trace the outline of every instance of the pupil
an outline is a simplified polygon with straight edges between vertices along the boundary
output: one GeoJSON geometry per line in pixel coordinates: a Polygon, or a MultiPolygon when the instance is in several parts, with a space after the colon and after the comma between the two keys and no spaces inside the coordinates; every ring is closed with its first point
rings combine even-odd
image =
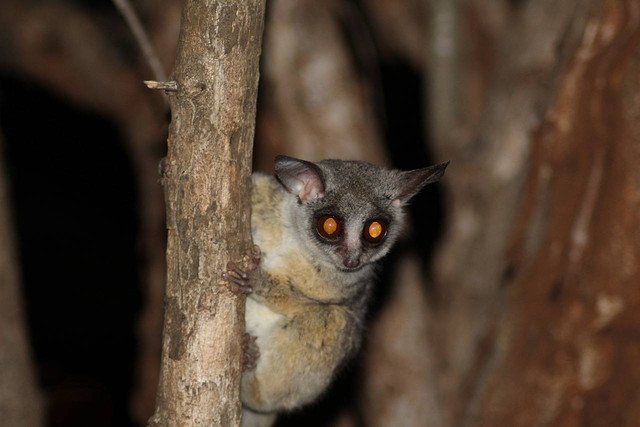
{"type": "Polygon", "coordinates": [[[382,227],[380,223],[376,221],[375,221],[370,224],[369,229],[369,235],[374,239],[380,236],[382,232],[382,227]]]}
{"type": "Polygon", "coordinates": [[[328,218],[328,219],[324,221],[323,226],[324,231],[328,234],[330,235],[335,233],[337,228],[337,222],[332,218],[328,218]]]}

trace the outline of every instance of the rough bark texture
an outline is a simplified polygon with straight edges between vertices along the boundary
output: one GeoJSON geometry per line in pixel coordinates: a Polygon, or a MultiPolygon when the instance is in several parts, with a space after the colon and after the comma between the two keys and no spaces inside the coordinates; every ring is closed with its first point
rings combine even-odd
{"type": "Polygon", "coordinates": [[[261,46],[265,1],[231,2],[190,0],[184,3],[177,59],[173,78],[178,82],[178,92],[171,96],[172,118],[169,136],[169,151],[164,166],[164,182],[166,192],[168,240],[167,245],[167,282],[161,370],[156,411],[151,420],[151,425],[208,425],[227,426],[240,424],[239,394],[241,361],[240,339],[244,330],[242,299],[231,294],[220,278],[228,261],[239,258],[243,250],[250,247],[250,177],[258,77],[258,64],[261,46]]]}
{"type": "Polygon", "coordinates": [[[2,156],[3,144],[0,136],[0,350],[0,418],[2,425],[9,427],[35,427],[43,425],[43,411],[41,397],[37,386],[28,337],[20,287],[18,268],[15,251],[9,200],[2,156]]]}
{"type": "MultiPolygon", "coordinates": [[[[138,328],[138,356],[136,368],[136,383],[131,398],[131,408],[134,418],[141,424],[145,423],[153,413],[156,402],[156,396],[160,371],[160,359],[162,343],[163,300],[165,289],[166,268],[165,251],[165,207],[161,189],[157,181],[157,168],[165,145],[149,137],[143,141],[138,138],[133,139],[129,146],[136,163],[141,190],[141,204],[143,211],[143,230],[141,234],[145,262],[143,271],[144,301],[138,328]]],[[[148,1],[136,2],[140,16],[146,24],[149,35],[166,70],[170,70],[175,61],[180,25],[181,0],[148,1]]],[[[148,70],[147,64],[141,64],[141,69],[148,70]]],[[[162,119],[163,115],[158,115],[156,119],[162,119]]]]}
{"type": "Polygon", "coordinates": [[[152,425],[187,425],[230,426],[239,424],[241,413],[239,390],[241,367],[240,339],[244,329],[242,299],[231,294],[220,278],[228,262],[239,258],[243,250],[250,247],[250,180],[258,75],[265,1],[204,1],[188,0],[183,5],[182,26],[174,76],[180,90],[171,96],[172,116],[169,138],[169,151],[165,163],[163,180],[166,192],[168,237],[167,250],[167,284],[161,372],[156,411],[151,421],[152,425]]]}

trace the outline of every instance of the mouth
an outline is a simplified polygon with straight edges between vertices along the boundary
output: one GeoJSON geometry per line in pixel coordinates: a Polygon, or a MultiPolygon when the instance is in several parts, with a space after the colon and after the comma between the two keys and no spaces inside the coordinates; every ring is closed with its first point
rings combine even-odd
{"type": "Polygon", "coordinates": [[[347,272],[354,272],[362,269],[363,268],[365,264],[362,263],[355,267],[347,267],[343,265],[339,265],[337,266],[340,271],[347,272]]]}

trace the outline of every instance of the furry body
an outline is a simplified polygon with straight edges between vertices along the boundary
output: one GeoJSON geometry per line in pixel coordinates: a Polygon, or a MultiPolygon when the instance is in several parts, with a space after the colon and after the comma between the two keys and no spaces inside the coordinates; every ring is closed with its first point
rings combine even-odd
{"type": "Polygon", "coordinates": [[[241,397],[244,407],[243,426],[267,426],[274,422],[276,413],[296,408],[315,400],[327,387],[338,368],[357,351],[362,339],[366,304],[372,287],[376,262],[388,252],[399,236],[404,224],[404,204],[425,185],[438,180],[444,172],[447,163],[413,171],[404,172],[355,161],[325,160],[315,163],[278,155],[275,162],[276,177],[254,173],[252,197],[252,236],[262,253],[259,267],[250,274],[236,275],[234,281],[249,293],[246,304],[246,330],[249,335],[256,337],[251,364],[242,376],[241,397]]]}
{"type": "Polygon", "coordinates": [[[360,344],[364,308],[373,276],[373,265],[368,265],[358,272],[343,272],[326,266],[309,258],[294,236],[295,231],[289,224],[290,203],[297,203],[273,177],[255,173],[253,180],[252,215],[252,233],[254,241],[263,250],[262,268],[264,284],[254,286],[254,292],[247,298],[246,319],[248,333],[256,336],[261,355],[255,370],[244,373],[242,380],[242,401],[248,408],[261,412],[281,411],[294,408],[314,400],[328,385],[337,367],[349,356],[353,354],[360,344]]]}

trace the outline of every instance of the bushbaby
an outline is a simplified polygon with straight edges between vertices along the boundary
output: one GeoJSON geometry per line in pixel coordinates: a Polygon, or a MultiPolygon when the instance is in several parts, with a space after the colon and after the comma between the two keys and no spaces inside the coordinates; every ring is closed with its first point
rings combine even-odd
{"type": "Polygon", "coordinates": [[[404,222],[404,205],[425,185],[438,181],[443,175],[448,162],[412,171],[393,170],[359,161],[325,160],[314,163],[279,155],[275,161],[275,176],[256,173],[253,178],[251,231],[255,246],[243,270],[231,263],[223,276],[235,291],[248,294],[246,305],[245,369],[242,378],[243,426],[270,426],[274,421],[277,413],[293,409],[313,401],[326,389],[335,373],[357,350],[362,340],[364,315],[374,279],[375,265],[391,248],[401,232],[404,222]]]}

